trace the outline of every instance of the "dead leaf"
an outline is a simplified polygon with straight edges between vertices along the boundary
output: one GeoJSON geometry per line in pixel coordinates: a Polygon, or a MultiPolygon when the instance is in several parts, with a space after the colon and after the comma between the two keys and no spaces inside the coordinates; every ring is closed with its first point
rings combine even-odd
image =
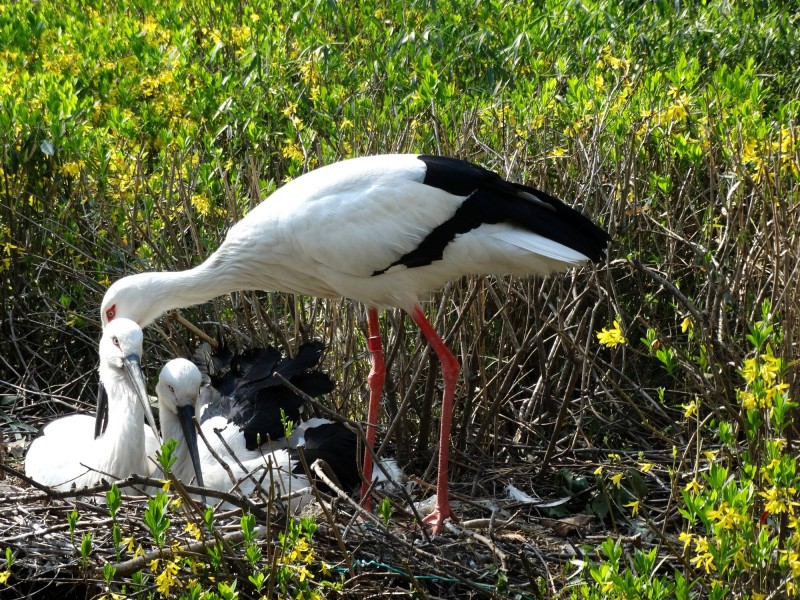
{"type": "Polygon", "coordinates": [[[539,523],[544,526],[548,527],[554,531],[557,535],[564,537],[577,533],[591,523],[595,519],[590,515],[575,515],[575,516],[558,519],[539,518],[539,523]]]}

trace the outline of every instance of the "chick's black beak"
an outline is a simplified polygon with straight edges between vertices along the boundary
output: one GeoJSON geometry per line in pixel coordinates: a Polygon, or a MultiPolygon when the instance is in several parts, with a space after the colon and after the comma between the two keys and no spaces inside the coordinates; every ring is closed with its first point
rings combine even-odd
{"type": "Polygon", "coordinates": [[[199,455],[197,440],[197,435],[194,423],[195,409],[193,405],[186,405],[177,407],[178,416],[193,466],[195,473],[197,484],[201,487],[205,487],[204,485],[199,455]]]}

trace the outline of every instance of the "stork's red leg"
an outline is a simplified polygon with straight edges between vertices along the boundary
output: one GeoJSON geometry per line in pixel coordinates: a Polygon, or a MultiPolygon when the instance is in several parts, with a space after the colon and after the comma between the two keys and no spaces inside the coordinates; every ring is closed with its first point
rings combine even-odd
{"type": "Polygon", "coordinates": [[[373,466],[372,455],[375,446],[376,428],[379,417],[381,398],[385,376],[385,365],[377,309],[368,308],[368,348],[370,352],[372,361],[372,367],[368,377],[368,382],[370,390],[370,397],[367,420],[366,434],[368,447],[365,451],[363,466],[364,479],[362,485],[362,500],[365,510],[371,510],[371,499],[366,497],[372,477],[373,466]]]}
{"type": "Polygon", "coordinates": [[[411,314],[412,318],[419,327],[439,359],[443,375],[444,385],[439,446],[437,493],[435,511],[423,520],[432,525],[433,534],[438,534],[445,519],[450,518],[454,521],[458,521],[449,504],[448,487],[448,475],[450,436],[453,412],[455,386],[460,369],[460,364],[426,318],[419,306],[415,306],[411,314]]]}

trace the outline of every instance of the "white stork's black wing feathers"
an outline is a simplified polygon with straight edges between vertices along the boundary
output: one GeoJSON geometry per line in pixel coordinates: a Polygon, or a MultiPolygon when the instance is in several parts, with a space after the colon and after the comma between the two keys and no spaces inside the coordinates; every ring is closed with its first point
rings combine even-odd
{"type": "MultiPolygon", "coordinates": [[[[284,437],[284,418],[298,424],[301,418],[304,399],[273,376],[278,372],[294,386],[309,396],[316,397],[332,391],[334,384],[328,375],[315,369],[320,359],[324,346],[320,341],[301,345],[296,357],[283,357],[279,351],[271,347],[250,350],[230,358],[230,366],[226,371],[222,365],[216,366],[226,373],[219,378],[211,377],[211,384],[220,395],[207,406],[201,417],[201,422],[220,415],[241,428],[244,435],[247,449],[253,450],[269,439],[276,440],[284,437]]],[[[196,354],[195,359],[201,358],[196,354]]]]}
{"type": "MultiPolygon", "coordinates": [[[[325,461],[330,467],[344,490],[348,493],[352,493],[361,482],[358,468],[357,443],[357,437],[354,432],[341,423],[331,422],[306,429],[304,433],[304,445],[292,450],[290,455],[297,463],[293,469],[293,473],[306,474],[298,453],[302,452],[304,460],[309,467],[318,459],[325,461]]],[[[327,492],[332,492],[324,482],[314,480],[319,488],[327,492]]]]}
{"type": "Polygon", "coordinates": [[[441,189],[454,195],[466,197],[453,216],[435,227],[415,249],[372,275],[378,275],[400,265],[410,268],[428,265],[442,258],[446,247],[458,236],[486,224],[508,223],[527,230],[579,252],[594,262],[603,260],[610,236],[588,218],[555,197],[534,188],[504,180],[496,173],[459,159],[438,156],[420,155],[419,159],[426,164],[424,184],[441,189]]]}

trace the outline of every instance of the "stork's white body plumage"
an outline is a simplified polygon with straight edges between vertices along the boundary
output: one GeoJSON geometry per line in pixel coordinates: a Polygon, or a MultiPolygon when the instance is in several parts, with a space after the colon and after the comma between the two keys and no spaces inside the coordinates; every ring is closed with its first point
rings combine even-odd
{"type": "Polygon", "coordinates": [[[398,307],[410,312],[422,296],[465,274],[518,274],[547,273],[587,262],[587,257],[569,247],[509,223],[484,224],[460,234],[446,245],[442,258],[423,266],[410,268],[392,263],[416,250],[437,225],[450,221],[466,198],[425,183],[426,164],[415,155],[384,155],[348,160],[314,170],[278,189],[231,228],[224,243],[209,259],[194,269],[178,272],[141,274],[136,282],[126,277],[110,287],[102,307],[120,306],[114,295],[146,293],[140,300],[150,306],[144,319],[135,319],[143,327],[181,301],[180,307],[199,303],[234,290],[276,290],[329,298],[347,297],[373,307],[398,307]]]}
{"type": "Polygon", "coordinates": [[[117,319],[105,328],[100,344],[100,380],[107,392],[111,418],[104,433],[95,439],[95,418],[88,415],[71,415],[57,420],[45,426],[42,436],[33,441],[26,456],[25,469],[27,475],[38,482],[60,490],[93,486],[103,480],[123,479],[135,473],[146,474],[150,471],[145,452],[145,433],[143,425],[146,416],[149,423],[154,427],[140,366],[142,351],[142,330],[134,323],[126,319],[117,319]]]}
{"type": "MultiPolygon", "coordinates": [[[[364,303],[368,308],[369,348],[373,359],[367,432],[369,445],[374,439],[384,372],[377,307],[399,307],[411,314],[441,361],[444,383],[437,508],[428,520],[437,532],[445,518],[454,516],[448,504],[447,475],[450,423],[459,364],[426,319],[418,304],[420,298],[453,279],[472,274],[544,274],[603,259],[609,236],[580,213],[541,191],[503,180],[496,174],[458,159],[419,155],[383,155],[348,160],[312,171],[280,188],[231,228],[223,244],[204,263],[188,271],[136,274],[117,281],[107,291],[100,312],[104,323],[123,315],[145,326],[169,309],[198,304],[231,291],[262,289],[333,298],[342,296],[364,303]]],[[[371,472],[371,460],[367,454],[364,471],[371,472]]]]}

